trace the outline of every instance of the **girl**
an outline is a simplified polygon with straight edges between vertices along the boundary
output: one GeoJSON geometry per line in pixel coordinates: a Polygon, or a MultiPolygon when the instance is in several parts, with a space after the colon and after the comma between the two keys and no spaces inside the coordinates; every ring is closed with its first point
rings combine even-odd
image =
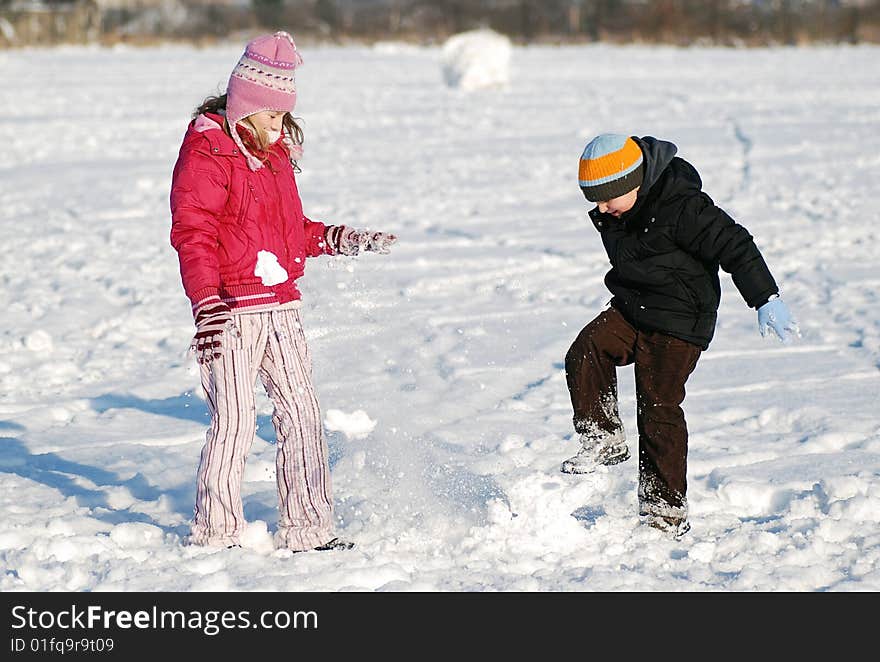
{"type": "Polygon", "coordinates": [[[170,198],[172,218],[171,243],[178,253],[183,287],[191,302],[196,328],[192,348],[198,358],[211,421],[199,464],[194,518],[188,543],[198,545],[238,546],[245,523],[240,492],[246,457],[255,435],[256,421],[253,385],[258,375],[274,405],[273,421],[277,439],[276,464],[280,513],[275,546],[295,551],[350,548],[354,545],[334,537],[329,468],[320,412],[311,378],[311,359],[300,317],[300,294],[294,282],[303,274],[306,258],[326,254],[355,255],[362,251],[387,253],[396,236],[313,222],[304,215],[294,175],[302,150],[302,131],[291,116],[296,100],[294,71],[303,61],[290,34],[277,32],[250,41],[229,79],[226,95],[209,98],[197,109],[186,133],[174,171],[170,198]]]}

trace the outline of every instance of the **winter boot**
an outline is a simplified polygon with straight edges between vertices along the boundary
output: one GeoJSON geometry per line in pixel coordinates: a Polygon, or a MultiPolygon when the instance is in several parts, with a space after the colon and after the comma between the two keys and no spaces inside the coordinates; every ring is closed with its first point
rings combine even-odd
{"type": "Polygon", "coordinates": [[[564,461],[561,468],[562,472],[572,474],[581,474],[593,472],[601,465],[609,466],[617,464],[627,460],[631,456],[622,431],[598,439],[594,435],[580,434],[581,450],[574,456],[564,461]]]}
{"type": "Polygon", "coordinates": [[[687,518],[688,510],[686,503],[681,506],[673,506],[667,503],[640,501],[639,513],[642,523],[666,533],[674,540],[680,540],[691,528],[687,518]]]}
{"type": "Polygon", "coordinates": [[[691,527],[687,519],[666,516],[654,515],[648,515],[643,518],[644,523],[667,534],[674,540],[680,540],[689,531],[691,527]]]}
{"type": "Polygon", "coordinates": [[[355,542],[346,541],[338,538],[334,538],[327,542],[314,548],[313,551],[326,551],[349,550],[355,546],[355,542]]]}

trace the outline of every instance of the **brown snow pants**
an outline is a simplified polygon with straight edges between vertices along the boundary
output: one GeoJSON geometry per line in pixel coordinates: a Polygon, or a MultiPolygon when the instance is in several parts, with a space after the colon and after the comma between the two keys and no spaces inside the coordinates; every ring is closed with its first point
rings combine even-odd
{"type": "Polygon", "coordinates": [[[634,364],[639,442],[639,502],[641,511],[687,515],[686,480],[688,436],[684,414],[680,406],[685,396],[685,382],[694,369],[701,353],[699,346],[659,332],[639,331],[627,322],[620,312],[612,307],[602,312],[581,331],[567,353],[565,363],[567,381],[574,412],[574,425],[577,432],[597,437],[623,432],[618,407],[616,367],[634,364]]]}

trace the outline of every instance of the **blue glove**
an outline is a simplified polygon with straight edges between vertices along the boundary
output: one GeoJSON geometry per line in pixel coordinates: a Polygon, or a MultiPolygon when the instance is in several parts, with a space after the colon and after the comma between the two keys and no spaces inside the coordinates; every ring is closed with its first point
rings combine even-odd
{"type": "Polygon", "coordinates": [[[783,343],[788,343],[795,337],[800,337],[800,332],[796,321],[792,316],[789,310],[782,300],[778,298],[773,298],[758,309],[758,327],[762,337],[766,337],[768,326],[776,334],[783,343]]]}

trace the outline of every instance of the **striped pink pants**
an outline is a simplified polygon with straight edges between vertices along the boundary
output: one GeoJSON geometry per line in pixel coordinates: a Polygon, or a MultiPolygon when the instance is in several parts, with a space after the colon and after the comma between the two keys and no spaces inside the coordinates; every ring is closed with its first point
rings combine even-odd
{"type": "Polygon", "coordinates": [[[276,471],[279,505],[279,521],[275,541],[276,547],[297,550],[311,549],[332,539],[333,510],[327,449],[322,428],[322,420],[311,377],[311,360],[298,309],[272,311],[234,315],[242,335],[219,358],[201,367],[201,377],[212,421],[200,459],[194,517],[189,543],[200,545],[236,545],[246,526],[241,499],[241,484],[246,458],[256,433],[255,381],[258,375],[274,405],[273,420],[277,438],[276,471]]]}

